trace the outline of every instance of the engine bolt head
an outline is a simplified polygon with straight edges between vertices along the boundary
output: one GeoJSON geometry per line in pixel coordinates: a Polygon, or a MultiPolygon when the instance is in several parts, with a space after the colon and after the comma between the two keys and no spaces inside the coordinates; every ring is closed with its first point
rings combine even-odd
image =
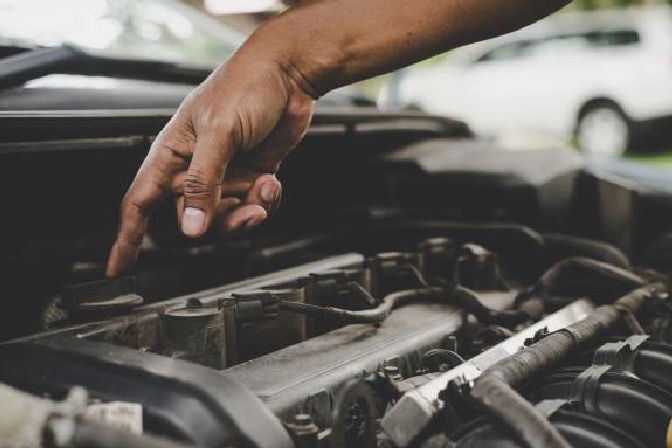
{"type": "Polygon", "coordinates": [[[398,375],[400,374],[400,370],[398,366],[394,365],[385,365],[383,369],[384,373],[389,376],[393,376],[398,375]]]}
{"type": "Polygon", "coordinates": [[[294,422],[296,425],[305,426],[311,425],[313,423],[312,416],[308,414],[302,413],[294,415],[294,422]]]}

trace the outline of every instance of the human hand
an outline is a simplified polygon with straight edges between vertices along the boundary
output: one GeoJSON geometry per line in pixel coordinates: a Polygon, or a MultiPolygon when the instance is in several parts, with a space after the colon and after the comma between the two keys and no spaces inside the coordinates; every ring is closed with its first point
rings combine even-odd
{"type": "Polygon", "coordinates": [[[194,237],[202,235],[217,216],[225,232],[258,225],[279,202],[281,187],[273,175],[286,155],[302,138],[310,121],[315,98],[331,89],[398,68],[461,45],[509,32],[531,23],[560,8],[568,0],[514,0],[510,2],[495,0],[466,0],[443,2],[432,0],[367,0],[310,1],[291,9],[261,26],[225,65],[219,68],[183,102],[176,114],[157,138],[122,203],[119,232],[108,261],[107,276],[117,276],[134,264],[152,209],[170,194],[176,198],[178,215],[184,234],[194,237]]]}
{"type": "Polygon", "coordinates": [[[282,187],[274,175],[284,158],[302,139],[310,122],[314,107],[314,99],[308,86],[291,64],[259,56],[254,50],[243,49],[217,69],[185,99],[174,116],[157,137],[122,202],[118,235],[110,254],[106,274],[111,277],[124,273],[134,264],[153,209],[162,201],[171,196],[176,200],[178,220],[183,233],[191,238],[201,236],[216,219],[223,233],[252,228],[260,224],[280,203],[282,187]]]}

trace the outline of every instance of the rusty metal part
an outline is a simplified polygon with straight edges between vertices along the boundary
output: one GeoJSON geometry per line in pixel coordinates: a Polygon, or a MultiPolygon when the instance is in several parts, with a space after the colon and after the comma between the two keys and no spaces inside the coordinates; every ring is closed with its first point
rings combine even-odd
{"type": "Polygon", "coordinates": [[[226,327],[223,313],[218,308],[206,307],[196,298],[188,301],[185,306],[169,309],[162,316],[163,330],[165,337],[166,352],[170,356],[191,361],[218,369],[225,368],[227,364],[226,336],[226,327]]]}

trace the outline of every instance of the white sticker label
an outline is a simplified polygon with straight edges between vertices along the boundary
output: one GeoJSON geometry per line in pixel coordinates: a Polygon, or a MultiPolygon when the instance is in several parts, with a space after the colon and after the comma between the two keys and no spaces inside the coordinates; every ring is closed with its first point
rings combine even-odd
{"type": "Polygon", "coordinates": [[[86,413],[86,417],[92,420],[96,421],[118,428],[122,429],[135,434],[142,434],[143,430],[142,405],[134,403],[122,402],[109,402],[111,403],[94,404],[87,407],[86,413]]]}

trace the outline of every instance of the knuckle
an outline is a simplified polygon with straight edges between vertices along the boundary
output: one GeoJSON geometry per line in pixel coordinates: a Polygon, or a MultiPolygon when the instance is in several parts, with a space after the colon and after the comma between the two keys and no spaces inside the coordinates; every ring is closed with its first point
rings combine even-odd
{"type": "Polygon", "coordinates": [[[126,217],[132,212],[137,211],[137,206],[133,198],[130,193],[126,193],[121,202],[120,210],[121,210],[122,217],[126,217]]]}
{"type": "Polygon", "coordinates": [[[209,199],[213,196],[214,186],[208,180],[206,175],[200,170],[192,168],[186,174],[184,182],[184,196],[188,199],[209,199]]]}
{"type": "Polygon", "coordinates": [[[197,135],[208,134],[215,135],[229,132],[234,126],[235,122],[232,118],[229,113],[224,113],[207,107],[200,110],[197,119],[197,135]]]}
{"type": "Polygon", "coordinates": [[[123,222],[134,222],[143,217],[146,213],[144,209],[132,198],[128,196],[125,196],[121,203],[120,212],[120,217],[123,222]]]}

